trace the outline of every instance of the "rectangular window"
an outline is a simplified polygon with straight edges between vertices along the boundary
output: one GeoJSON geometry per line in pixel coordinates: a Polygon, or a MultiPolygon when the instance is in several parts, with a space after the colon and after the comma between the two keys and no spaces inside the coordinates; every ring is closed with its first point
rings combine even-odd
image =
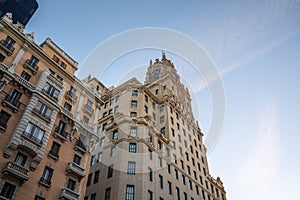
{"type": "Polygon", "coordinates": [[[127,174],[134,175],[135,175],[136,163],[134,162],[129,161],[128,164],[127,170],[127,174]]]}
{"type": "Polygon", "coordinates": [[[193,181],[189,180],[190,190],[193,190],[192,182],[193,181]]]}
{"type": "Polygon", "coordinates": [[[164,116],[161,116],[160,119],[160,123],[163,123],[164,121],[164,116]]]}
{"type": "Polygon", "coordinates": [[[43,92],[45,93],[56,100],[58,100],[58,98],[60,91],[58,90],[53,86],[47,82],[46,83],[44,89],[43,87],[43,92]]]}
{"type": "Polygon", "coordinates": [[[105,200],[110,200],[111,192],[111,188],[107,188],[105,191],[105,200]]]}
{"type": "Polygon", "coordinates": [[[168,193],[171,194],[172,194],[172,185],[170,181],[168,181],[168,193]]]}
{"type": "Polygon", "coordinates": [[[34,111],[44,118],[48,120],[49,122],[51,119],[52,109],[51,109],[43,103],[39,101],[38,101],[35,108],[34,107],[34,111]]]}
{"type": "Polygon", "coordinates": [[[176,199],[179,200],[180,200],[180,191],[178,187],[176,187],[176,199]]]}
{"type": "Polygon", "coordinates": [[[13,88],[8,96],[6,96],[5,100],[11,104],[15,106],[18,106],[21,95],[21,93],[14,89],[13,88]]]}
{"type": "Polygon", "coordinates": [[[105,138],[106,137],[102,137],[100,140],[100,147],[103,147],[104,146],[105,138]]]}
{"type": "Polygon", "coordinates": [[[92,178],[92,174],[91,172],[88,176],[87,182],[87,186],[88,188],[91,184],[92,178]]]}
{"type": "Polygon", "coordinates": [[[148,168],[148,181],[152,182],[153,178],[153,171],[149,166],[148,168]]]}
{"type": "Polygon", "coordinates": [[[187,195],[188,194],[184,192],[184,200],[188,200],[187,195]]]}
{"type": "Polygon", "coordinates": [[[144,109],[145,113],[148,113],[148,108],[145,104],[144,109]]]}
{"type": "Polygon", "coordinates": [[[79,155],[75,154],[74,153],[73,162],[74,163],[78,165],[82,164],[81,163],[81,159],[82,159],[79,155]]]}
{"type": "Polygon", "coordinates": [[[1,191],[1,197],[4,197],[8,199],[12,199],[14,193],[16,188],[16,186],[10,183],[6,182],[5,183],[1,191]]]}
{"type": "Polygon", "coordinates": [[[95,171],[94,180],[94,184],[98,183],[99,179],[100,170],[96,170],[98,171],[95,171]]]}
{"type": "Polygon", "coordinates": [[[26,71],[24,71],[21,73],[21,77],[26,80],[27,80],[28,82],[31,77],[26,71]]]}
{"type": "Polygon", "coordinates": [[[164,110],[164,106],[162,106],[164,105],[160,106],[160,112],[163,112],[164,110]]]}
{"type": "Polygon", "coordinates": [[[126,195],[125,200],[134,200],[134,185],[127,185],[126,188],[126,195]]]}
{"type": "Polygon", "coordinates": [[[175,174],[175,178],[178,180],[179,179],[178,174],[178,170],[176,169],[174,169],[175,174]]]}
{"type": "Polygon", "coordinates": [[[149,96],[145,95],[145,102],[148,102],[148,97],[149,96]]]}
{"type": "Polygon", "coordinates": [[[53,156],[57,158],[59,157],[59,152],[61,145],[59,143],[55,142],[53,142],[52,145],[51,149],[49,153],[53,156]]]}
{"type": "Polygon", "coordinates": [[[115,147],[111,147],[110,156],[111,157],[113,157],[115,155],[116,151],[116,147],[114,146],[115,147]]]}
{"type": "Polygon", "coordinates": [[[136,153],[136,143],[129,143],[129,152],[132,153],[136,153]]]}
{"type": "Polygon", "coordinates": [[[132,90],[132,96],[138,96],[138,90],[132,90]]]}
{"type": "Polygon", "coordinates": [[[25,131],[25,135],[36,142],[42,144],[42,140],[45,133],[45,132],[38,127],[31,123],[28,123],[28,124],[25,131]]]}
{"type": "Polygon", "coordinates": [[[43,174],[40,180],[42,182],[48,185],[51,185],[51,180],[53,172],[53,169],[49,167],[46,166],[44,170],[43,174]]]}
{"type": "Polygon", "coordinates": [[[160,157],[158,157],[158,163],[159,167],[162,167],[162,158],[160,157]]]}
{"type": "Polygon", "coordinates": [[[117,113],[119,108],[119,106],[116,106],[114,109],[114,113],[117,113]]]}
{"type": "Polygon", "coordinates": [[[130,117],[136,117],[137,115],[137,113],[135,112],[130,112],[130,117]]]}
{"type": "Polygon", "coordinates": [[[102,162],[103,153],[101,152],[99,153],[98,154],[97,162],[102,162]]]}
{"type": "Polygon", "coordinates": [[[91,200],[96,200],[96,193],[93,193],[91,196],[91,200]]]}
{"type": "Polygon", "coordinates": [[[113,130],[112,136],[112,140],[116,140],[118,137],[118,133],[116,129],[114,132],[113,130]]]}
{"type": "Polygon", "coordinates": [[[135,127],[131,127],[130,130],[130,136],[135,137],[137,136],[137,128],[135,127]]]}
{"type": "Polygon", "coordinates": [[[2,110],[1,109],[0,116],[0,127],[5,130],[7,127],[7,123],[9,119],[11,116],[11,115],[6,112],[2,110]]]}
{"type": "Polygon", "coordinates": [[[186,183],[185,179],[185,175],[182,175],[182,182],[184,186],[186,183]]]}
{"type": "Polygon", "coordinates": [[[169,163],[167,166],[167,171],[170,175],[171,171],[171,168],[169,163]]]}
{"type": "Polygon", "coordinates": [[[108,167],[108,173],[107,178],[111,178],[113,175],[113,165],[112,165],[108,167]]]}
{"type": "Polygon", "coordinates": [[[15,158],[14,162],[19,165],[21,166],[25,166],[27,160],[27,156],[19,152],[18,152],[15,158]]]}
{"type": "Polygon", "coordinates": [[[121,96],[116,96],[116,102],[118,102],[120,97],[121,96]]]}
{"type": "Polygon", "coordinates": [[[152,150],[150,149],[148,149],[148,156],[151,161],[152,159],[153,156],[152,155],[152,150]]]}
{"type": "Polygon", "coordinates": [[[147,199],[149,200],[153,200],[153,192],[149,190],[148,191],[147,199]]]}
{"type": "Polygon", "coordinates": [[[162,190],[163,188],[163,176],[161,175],[159,175],[159,185],[162,190]]]}
{"type": "Polygon", "coordinates": [[[131,100],[131,108],[137,108],[137,101],[133,100],[132,102],[131,100]]]}

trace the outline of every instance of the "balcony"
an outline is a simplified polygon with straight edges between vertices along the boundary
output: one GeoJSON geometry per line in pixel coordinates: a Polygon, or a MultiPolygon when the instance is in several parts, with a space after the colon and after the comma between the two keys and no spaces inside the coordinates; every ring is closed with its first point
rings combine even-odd
{"type": "Polygon", "coordinates": [[[73,162],[70,162],[68,165],[67,170],[66,168],[67,173],[68,173],[72,174],[76,176],[80,179],[84,177],[85,176],[85,172],[84,168],[83,168],[77,164],[73,162]]]}
{"type": "Polygon", "coordinates": [[[76,102],[77,101],[77,97],[75,93],[70,90],[69,90],[66,95],[66,98],[70,99],[72,102],[76,102]]]}
{"type": "Polygon", "coordinates": [[[86,153],[86,145],[79,139],[78,139],[75,145],[74,149],[77,150],[81,151],[82,153],[86,153]]]}
{"type": "Polygon", "coordinates": [[[94,112],[94,110],[90,105],[86,104],[84,106],[84,112],[85,110],[88,114],[92,115],[94,112]]]}
{"type": "Polygon", "coordinates": [[[30,170],[22,166],[18,165],[18,164],[11,161],[9,162],[8,162],[6,166],[2,171],[3,175],[8,177],[10,178],[12,177],[16,179],[21,183],[22,183],[26,182],[29,178],[28,173],[29,171],[30,170]]]}
{"type": "Polygon", "coordinates": [[[15,49],[12,44],[11,41],[1,40],[0,43],[0,47],[6,52],[8,56],[12,55],[12,54],[15,49]]]}
{"type": "Polygon", "coordinates": [[[32,60],[28,59],[27,59],[23,65],[25,69],[26,68],[28,69],[34,74],[36,74],[39,68],[40,67],[36,64],[37,63],[32,60]]]}
{"type": "Polygon", "coordinates": [[[50,188],[51,186],[51,180],[43,178],[44,177],[41,177],[39,183],[40,184],[46,187],[46,188],[50,188]]]}
{"type": "Polygon", "coordinates": [[[47,122],[50,123],[51,121],[51,116],[46,115],[46,113],[44,113],[40,112],[40,110],[36,108],[33,108],[33,111],[31,111],[43,119],[47,122]]]}
{"type": "Polygon", "coordinates": [[[69,189],[65,187],[66,188],[63,188],[59,198],[59,200],[79,200],[79,197],[80,195],[74,191],[69,189]]]}
{"type": "Polygon", "coordinates": [[[12,97],[14,96],[11,96],[7,95],[5,99],[2,101],[2,105],[5,106],[7,106],[13,110],[14,113],[15,111],[15,113],[19,111],[20,105],[21,103],[18,101],[14,101],[16,100],[12,97]]]}
{"type": "Polygon", "coordinates": [[[63,141],[61,142],[65,142],[67,140],[67,136],[70,134],[68,132],[61,130],[57,127],[54,133],[54,136],[57,138],[59,138],[63,141]]]}

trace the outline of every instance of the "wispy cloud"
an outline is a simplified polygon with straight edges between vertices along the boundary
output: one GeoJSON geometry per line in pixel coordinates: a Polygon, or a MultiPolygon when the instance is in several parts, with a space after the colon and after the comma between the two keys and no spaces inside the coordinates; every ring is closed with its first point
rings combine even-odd
{"type": "Polygon", "coordinates": [[[277,180],[276,175],[281,164],[281,160],[282,150],[280,146],[279,136],[280,137],[278,124],[277,107],[276,102],[273,102],[265,108],[265,109],[260,115],[260,122],[257,134],[253,135],[257,137],[255,145],[244,155],[242,155],[242,159],[239,165],[235,166],[239,169],[233,184],[234,195],[234,199],[241,199],[245,200],[249,199],[264,199],[261,197],[268,197],[272,192],[272,190],[274,194],[274,187],[278,184],[277,180]]]}

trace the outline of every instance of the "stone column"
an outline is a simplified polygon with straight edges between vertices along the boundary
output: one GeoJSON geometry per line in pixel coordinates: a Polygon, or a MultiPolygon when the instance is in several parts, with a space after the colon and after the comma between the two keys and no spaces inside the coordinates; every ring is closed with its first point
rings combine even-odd
{"type": "Polygon", "coordinates": [[[24,54],[28,47],[28,46],[27,44],[23,44],[22,48],[20,50],[10,66],[8,70],[9,71],[12,73],[14,73],[14,70],[17,65],[19,62],[21,58],[24,54]]]}

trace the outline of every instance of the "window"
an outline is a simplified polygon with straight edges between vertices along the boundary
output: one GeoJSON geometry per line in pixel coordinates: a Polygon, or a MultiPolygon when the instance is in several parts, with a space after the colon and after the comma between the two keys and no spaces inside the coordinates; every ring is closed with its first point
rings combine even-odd
{"type": "Polygon", "coordinates": [[[76,153],[73,158],[73,163],[78,164],[76,165],[80,165],[81,161],[82,158],[78,155],[76,153]]]}
{"type": "Polygon", "coordinates": [[[178,170],[176,169],[174,169],[175,173],[175,177],[178,181],[179,176],[178,178],[178,170]]]}
{"type": "Polygon", "coordinates": [[[205,193],[203,189],[202,192],[202,198],[205,200],[205,193]]]}
{"type": "Polygon", "coordinates": [[[107,123],[104,123],[102,126],[102,132],[106,131],[107,127],[107,123]]]}
{"type": "Polygon", "coordinates": [[[36,108],[34,108],[34,111],[44,118],[48,120],[49,122],[51,119],[52,109],[51,109],[47,106],[39,101],[38,102],[36,106],[36,108]]]}
{"type": "Polygon", "coordinates": [[[102,161],[103,153],[102,152],[98,153],[98,155],[97,162],[101,162],[102,161]]]}
{"type": "Polygon", "coordinates": [[[6,39],[1,41],[1,44],[6,47],[6,48],[11,50],[12,52],[14,50],[13,46],[15,43],[15,39],[14,41],[11,37],[7,36],[6,39]]]}
{"type": "Polygon", "coordinates": [[[16,186],[10,183],[6,182],[5,183],[1,191],[1,197],[4,197],[8,199],[12,199],[14,193],[16,188],[16,186]]]}
{"type": "Polygon", "coordinates": [[[148,140],[151,144],[153,142],[153,138],[151,134],[149,132],[148,136],[148,140]]]}
{"type": "Polygon", "coordinates": [[[148,191],[147,199],[149,200],[153,200],[153,192],[149,190],[148,191]]]}
{"type": "Polygon", "coordinates": [[[156,106],[155,102],[152,102],[152,107],[155,111],[156,108],[156,106]]]}
{"type": "Polygon", "coordinates": [[[181,160],[181,167],[183,171],[184,169],[184,163],[181,159],[180,162],[181,160]]]}
{"type": "Polygon", "coordinates": [[[95,163],[95,161],[96,159],[94,154],[91,159],[91,164],[89,165],[93,166],[95,163]]]}
{"type": "Polygon", "coordinates": [[[9,119],[11,116],[11,115],[6,112],[2,110],[1,109],[0,116],[0,127],[4,129],[8,128],[7,127],[7,123],[9,119]]]}
{"type": "Polygon", "coordinates": [[[167,166],[167,171],[170,175],[171,171],[171,168],[169,163],[167,166]]]}
{"type": "Polygon", "coordinates": [[[179,200],[180,200],[180,191],[178,187],[176,187],[176,199],[179,200]]]}
{"type": "Polygon", "coordinates": [[[197,181],[197,176],[196,171],[193,171],[195,181],[196,179],[197,181]]]}
{"type": "Polygon", "coordinates": [[[92,178],[92,174],[91,172],[88,176],[87,182],[87,186],[88,188],[91,184],[92,178]]]}
{"type": "Polygon", "coordinates": [[[177,129],[180,130],[180,126],[178,122],[177,125],[177,129]]]}
{"type": "Polygon", "coordinates": [[[145,95],[145,102],[148,102],[148,97],[149,96],[145,95]]]}
{"type": "Polygon", "coordinates": [[[64,122],[60,120],[59,124],[56,130],[56,132],[62,135],[65,135],[66,127],[67,129],[67,124],[64,122]]]}
{"type": "Polygon", "coordinates": [[[171,194],[172,194],[172,186],[170,181],[168,181],[168,193],[171,194]]]}
{"type": "Polygon", "coordinates": [[[163,112],[164,110],[164,106],[162,106],[164,105],[160,106],[160,112],[163,112]]]}
{"type": "Polygon", "coordinates": [[[148,181],[152,182],[153,178],[153,171],[149,166],[148,168],[148,181]]]}
{"type": "Polygon", "coordinates": [[[51,149],[49,153],[55,157],[58,158],[59,156],[59,152],[61,145],[59,143],[55,142],[53,142],[52,145],[51,149]]]}
{"type": "Polygon", "coordinates": [[[10,93],[5,99],[6,101],[15,106],[17,106],[19,102],[20,96],[21,98],[21,93],[14,89],[12,89],[10,93]]]}
{"type": "Polygon", "coordinates": [[[110,105],[112,105],[114,103],[114,99],[112,98],[110,101],[110,105]]]}
{"type": "Polygon", "coordinates": [[[72,107],[72,105],[68,104],[70,103],[65,102],[64,107],[66,110],[71,111],[72,107]]]}
{"type": "Polygon", "coordinates": [[[165,152],[167,157],[171,156],[170,155],[170,151],[168,147],[166,147],[166,152],[165,152]]]}
{"type": "Polygon", "coordinates": [[[94,180],[94,184],[98,183],[99,179],[100,170],[96,170],[98,171],[95,171],[94,180]]]}
{"type": "Polygon", "coordinates": [[[173,125],[174,124],[174,120],[172,116],[170,119],[171,119],[171,124],[173,125]]]}
{"type": "Polygon", "coordinates": [[[28,82],[31,77],[26,71],[24,71],[21,73],[21,77],[26,80],[27,80],[28,82]]]}
{"type": "Polygon", "coordinates": [[[3,62],[5,58],[5,57],[1,52],[0,54],[0,62],[3,62]]]}
{"type": "Polygon", "coordinates": [[[116,96],[116,102],[118,102],[120,97],[121,96],[116,96]]]}
{"type": "Polygon", "coordinates": [[[116,151],[116,147],[114,146],[115,147],[111,147],[111,149],[110,156],[113,157],[115,155],[116,151]]]}
{"type": "Polygon", "coordinates": [[[159,91],[157,88],[155,91],[156,96],[157,94],[158,96],[159,91]]]}
{"type": "Polygon", "coordinates": [[[36,195],[34,199],[35,200],[45,200],[45,198],[38,195],[36,195]]]}
{"type": "Polygon", "coordinates": [[[131,127],[130,130],[130,136],[135,137],[137,136],[137,128],[135,127],[131,127]]]}
{"type": "Polygon", "coordinates": [[[199,189],[198,185],[194,186],[196,187],[196,192],[198,196],[199,194],[199,189]]]}
{"type": "Polygon", "coordinates": [[[163,123],[164,121],[164,116],[161,116],[160,119],[160,123],[163,123]]]}
{"type": "Polygon", "coordinates": [[[207,169],[203,168],[203,172],[206,177],[206,170],[207,169]]]}
{"type": "Polygon", "coordinates": [[[89,122],[89,118],[85,115],[84,114],[83,119],[82,121],[86,124],[90,123],[89,122]]]}
{"type": "Polygon", "coordinates": [[[171,127],[172,136],[175,137],[175,130],[172,128],[171,127]]]}
{"type": "Polygon", "coordinates": [[[117,113],[118,111],[119,106],[116,106],[114,109],[114,113],[117,113]]]}
{"type": "Polygon", "coordinates": [[[209,189],[208,182],[205,180],[206,189],[209,189]]]}
{"type": "Polygon", "coordinates": [[[127,185],[126,188],[126,195],[125,200],[134,200],[134,185],[127,185]]]}
{"type": "Polygon", "coordinates": [[[104,112],[103,114],[103,118],[107,116],[107,112],[104,112]]]}
{"type": "Polygon", "coordinates": [[[182,175],[182,182],[184,186],[186,183],[185,179],[185,175],[182,175]]]}
{"type": "Polygon", "coordinates": [[[107,178],[111,178],[113,175],[113,165],[110,165],[108,168],[108,173],[107,178]]]}
{"type": "Polygon", "coordinates": [[[43,87],[43,92],[45,92],[47,94],[51,97],[52,97],[57,100],[60,92],[53,86],[47,82],[46,83],[44,89],[43,87]]]}
{"type": "Polygon", "coordinates": [[[129,152],[132,153],[136,153],[136,143],[129,143],[129,152]]]}
{"type": "Polygon", "coordinates": [[[173,154],[173,158],[175,163],[177,164],[177,158],[176,154],[173,154]]]}
{"type": "Polygon", "coordinates": [[[111,188],[107,188],[105,191],[105,200],[110,200],[111,188]]]}
{"type": "Polygon", "coordinates": [[[170,107],[170,113],[173,113],[173,110],[171,106],[170,107]]]}
{"type": "Polygon", "coordinates": [[[152,113],[153,120],[156,120],[156,116],[155,113],[152,113]]]}
{"type": "Polygon", "coordinates": [[[132,90],[132,96],[138,96],[138,90],[132,90]]]}
{"type": "Polygon", "coordinates": [[[187,166],[187,170],[189,175],[191,175],[191,173],[190,166],[187,166]]]}
{"type": "Polygon", "coordinates": [[[163,176],[161,175],[159,175],[159,185],[162,190],[163,188],[163,176]]]}
{"type": "Polygon", "coordinates": [[[91,196],[91,200],[96,200],[96,193],[93,193],[91,196]]]}
{"type": "Polygon", "coordinates": [[[201,185],[203,185],[203,181],[202,176],[199,176],[201,185]]]}
{"type": "Polygon", "coordinates": [[[186,151],[185,156],[186,154],[186,160],[189,161],[189,155],[186,151]]]}
{"type": "Polygon", "coordinates": [[[41,182],[47,184],[47,185],[51,185],[51,180],[53,172],[53,169],[47,166],[46,166],[44,170],[43,174],[40,180],[41,182]]]}
{"type": "Polygon", "coordinates": [[[179,151],[181,156],[183,155],[183,152],[182,147],[179,147],[179,151]]]}
{"type": "Polygon", "coordinates": [[[145,104],[144,109],[145,113],[148,113],[148,108],[145,104]]]}
{"type": "Polygon", "coordinates": [[[134,175],[135,175],[135,173],[136,163],[134,162],[129,161],[128,164],[127,170],[127,174],[134,175]]]}
{"type": "Polygon", "coordinates": [[[158,157],[158,163],[159,167],[162,167],[162,158],[160,157],[158,157]]]}
{"type": "Polygon", "coordinates": [[[190,190],[193,190],[192,182],[193,181],[189,180],[190,190]]]}
{"type": "Polygon", "coordinates": [[[25,135],[36,142],[40,144],[42,144],[42,140],[45,132],[38,127],[31,123],[28,123],[28,124],[25,131],[25,135]]]}
{"type": "Polygon", "coordinates": [[[148,156],[151,161],[152,159],[153,156],[152,155],[152,150],[150,149],[148,149],[148,156]]]}
{"type": "Polygon", "coordinates": [[[181,137],[178,133],[178,142],[181,143],[181,137]]]}
{"type": "Polygon", "coordinates": [[[160,141],[158,141],[157,146],[158,150],[161,150],[162,148],[162,142],[160,141]]]}
{"type": "Polygon", "coordinates": [[[19,152],[18,153],[15,158],[14,162],[19,165],[22,166],[24,166],[26,162],[27,158],[27,156],[19,152]]]}
{"type": "Polygon", "coordinates": [[[114,130],[112,134],[112,140],[116,140],[118,138],[118,134],[117,130],[114,130]]]}
{"type": "Polygon", "coordinates": [[[52,59],[57,63],[59,62],[59,58],[55,55],[54,54],[52,59]]]}
{"type": "Polygon", "coordinates": [[[137,115],[137,113],[135,112],[130,112],[130,117],[136,117],[137,115]]]}
{"type": "Polygon", "coordinates": [[[104,145],[105,137],[102,137],[100,140],[100,147],[103,147],[104,145]]]}
{"type": "Polygon", "coordinates": [[[184,200],[188,200],[187,195],[188,194],[184,192],[184,200]]]}
{"type": "Polygon", "coordinates": [[[111,108],[108,113],[108,114],[112,114],[113,112],[111,108]]]}
{"type": "Polygon", "coordinates": [[[109,102],[106,102],[104,105],[104,109],[108,108],[109,104],[109,102]]]}
{"type": "Polygon", "coordinates": [[[137,101],[133,100],[131,102],[131,108],[137,108],[137,101]]]}

